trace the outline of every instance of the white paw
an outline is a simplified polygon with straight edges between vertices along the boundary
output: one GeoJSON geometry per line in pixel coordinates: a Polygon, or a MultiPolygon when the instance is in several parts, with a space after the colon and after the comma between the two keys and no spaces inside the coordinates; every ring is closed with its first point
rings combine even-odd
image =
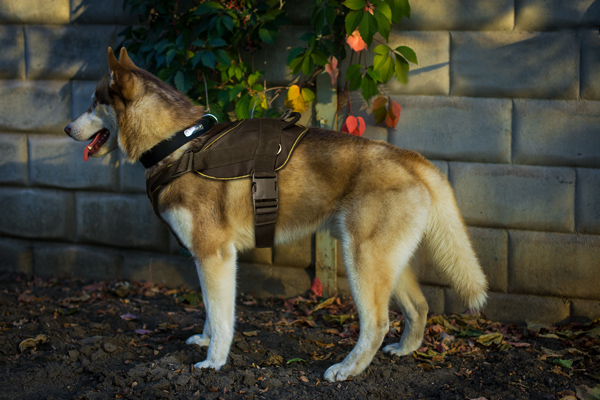
{"type": "Polygon", "coordinates": [[[333,365],[326,370],[324,377],[328,382],[342,381],[346,380],[350,374],[350,370],[343,365],[343,363],[339,363],[333,365]]]}
{"type": "Polygon", "coordinates": [[[417,349],[410,349],[400,343],[396,343],[386,346],[382,349],[384,353],[398,356],[402,356],[410,354],[417,349]]]}
{"type": "Polygon", "coordinates": [[[197,334],[199,335],[194,335],[189,338],[186,340],[186,344],[190,345],[193,344],[200,345],[198,346],[204,347],[208,346],[210,342],[210,338],[206,337],[203,335],[197,334]]]}
{"type": "Polygon", "coordinates": [[[210,360],[205,360],[205,361],[197,363],[194,365],[194,369],[206,369],[211,368],[216,370],[220,370],[220,368],[226,363],[224,362],[217,362],[210,360]]]}

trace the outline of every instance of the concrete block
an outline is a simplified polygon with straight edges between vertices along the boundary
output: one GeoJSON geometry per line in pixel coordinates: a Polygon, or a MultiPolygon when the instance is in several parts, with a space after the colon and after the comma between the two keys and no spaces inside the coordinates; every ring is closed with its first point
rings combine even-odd
{"type": "Polygon", "coordinates": [[[593,0],[579,0],[559,1],[537,0],[515,0],[515,29],[526,31],[539,31],[563,29],[571,29],[585,27],[597,27],[600,23],[600,5],[593,0]]]}
{"type": "Polygon", "coordinates": [[[243,263],[256,264],[273,265],[273,250],[270,248],[253,248],[238,254],[238,258],[239,262],[243,263]]]}
{"type": "Polygon", "coordinates": [[[63,132],[64,127],[71,121],[71,85],[66,81],[36,81],[0,80],[0,118],[0,130],[11,131],[59,132],[63,132]]]}
{"type": "Polygon", "coordinates": [[[282,245],[276,245],[273,249],[273,264],[277,266],[286,266],[304,268],[314,268],[313,255],[313,239],[311,235],[304,238],[290,243],[282,245]]]}
{"type": "Polygon", "coordinates": [[[32,244],[26,241],[4,238],[0,238],[0,271],[7,272],[15,272],[29,274],[33,274],[32,251],[32,244]]]}
{"type": "MultiPolygon", "coordinates": [[[[501,292],[507,292],[507,279],[508,235],[506,231],[502,230],[470,227],[469,234],[473,248],[478,257],[479,261],[488,280],[490,290],[501,292]]],[[[418,252],[415,259],[415,265],[418,272],[419,280],[424,283],[439,286],[448,286],[449,282],[440,274],[437,266],[430,257],[425,248],[421,248],[418,252]]]]}
{"type": "Polygon", "coordinates": [[[388,136],[389,129],[385,127],[369,125],[366,125],[366,129],[364,133],[363,132],[363,137],[372,140],[388,142],[388,136]]]}
{"type": "Polygon", "coordinates": [[[600,148],[600,133],[597,128],[600,124],[600,101],[590,101],[522,100],[514,99],[514,109],[513,162],[517,164],[527,164],[569,166],[600,167],[600,158],[597,153],[600,148]]]}
{"type": "Polygon", "coordinates": [[[514,23],[514,2],[510,0],[480,0],[473,2],[458,0],[410,0],[411,19],[402,19],[398,25],[399,29],[418,30],[481,30],[485,31],[506,30],[512,30],[514,23]]]}
{"type": "Polygon", "coordinates": [[[60,137],[48,135],[29,135],[30,163],[30,179],[32,185],[41,186],[48,186],[75,189],[93,189],[111,191],[117,190],[117,154],[113,153],[101,158],[92,158],[87,162],[83,161],[83,151],[88,142],[78,142],[65,135],[60,137]]]}
{"type": "Polygon", "coordinates": [[[69,0],[53,0],[49,1],[27,0],[21,0],[17,1],[11,0],[0,0],[0,24],[65,24],[69,23],[69,0]]]}
{"type": "Polygon", "coordinates": [[[444,289],[439,287],[421,285],[422,291],[427,301],[429,308],[429,314],[434,313],[443,314],[445,309],[445,296],[444,289]]]}
{"type": "Polygon", "coordinates": [[[25,79],[24,35],[22,26],[14,25],[0,25],[0,79],[25,79]]]}
{"type": "Polygon", "coordinates": [[[485,99],[458,97],[415,96],[391,96],[402,108],[401,117],[395,131],[391,132],[391,143],[400,147],[416,151],[429,158],[480,162],[509,163],[511,148],[511,124],[512,102],[506,99],[485,99]]]}
{"type": "Polygon", "coordinates": [[[455,191],[456,200],[463,217],[468,225],[489,227],[527,229],[546,231],[574,232],[575,170],[568,168],[459,163],[450,162],[450,180],[455,191]]]}
{"type": "Polygon", "coordinates": [[[575,299],[572,302],[571,316],[576,317],[585,317],[591,320],[595,320],[600,318],[600,301],[591,301],[575,299]]]}
{"type": "Polygon", "coordinates": [[[0,182],[6,184],[26,185],[28,182],[28,161],[27,136],[22,134],[6,134],[0,134],[0,182]]]}
{"type": "Polygon", "coordinates": [[[600,169],[589,169],[577,168],[576,213],[576,232],[583,233],[600,234],[600,203],[598,200],[600,197],[600,169]]]}
{"type": "Polygon", "coordinates": [[[119,157],[118,169],[120,190],[123,192],[138,193],[146,193],[146,186],[145,169],[141,163],[137,162],[134,164],[128,162],[126,157],[122,154],[120,150],[115,150],[114,154],[119,157]]]}
{"type": "Polygon", "coordinates": [[[310,289],[311,282],[314,278],[314,270],[303,269],[292,267],[270,266],[253,264],[239,263],[237,274],[238,290],[239,293],[251,294],[256,297],[265,297],[278,296],[289,297],[301,295],[310,289]]]}
{"type": "MultiPolygon", "coordinates": [[[[522,324],[526,322],[535,322],[545,324],[553,324],[569,317],[570,313],[570,302],[558,298],[537,296],[497,293],[491,292],[489,296],[488,300],[482,311],[490,320],[507,323],[517,323],[522,324]]],[[[446,289],[446,313],[457,312],[463,312],[467,309],[461,302],[456,293],[449,289],[446,289]]]]}
{"type": "Polygon", "coordinates": [[[92,103],[92,97],[95,92],[96,87],[98,83],[97,81],[72,81],[72,119],[74,119],[89,109],[92,103]]]}
{"type": "Polygon", "coordinates": [[[129,8],[124,9],[124,0],[106,0],[102,2],[91,2],[87,0],[71,0],[71,22],[75,24],[114,24],[133,25],[140,22],[137,16],[132,14],[129,8]]]}
{"type": "Polygon", "coordinates": [[[410,32],[393,30],[390,35],[389,40],[390,47],[395,48],[402,45],[413,49],[417,55],[418,65],[410,64],[409,79],[407,84],[402,84],[395,79],[385,85],[385,92],[392,94],[445,95],[449,95],[450,85],[449,77],[450,69],[450,35],[446,32],[410,32]]]}
{"type": "Polygon", "coordinates": [[[35,245],[33,251],[33,272],[38,276],[60,278],[71,278],[76,277],[88,279],[103,280],[121,279],[122,259],[118,252],[114,250],[99,247],[41,243],[35,245]]]}
{"type": "Polygon", "coordinates": [[[108,72],[107,57],[107,46],[116,46],[116,27],[111,25],[88,25],[76,26],[71,25],[67,26],[25,26],[25,34],[27,38],[26,55],[28,61],[27,66],[27,78],[32,79],[99,79],[108,72]]]}
{"type": "Polygon", "coordinates": [[[80,192],[76,194],[75,204],[76,208],[77,236],[79,242],[103,244],[111,246],[159,251],[168,251],[168,228],[155,215],[146,195],[140,194],[114,194],[85,192],[80,192]]]}
{"type": "Polygon", "coordinates": [[[598,260],[600,260],[600,236],[575,235],[541,232],[519,231],[509,231],[509,292],[514,293],[551,295],[567,298],[575,298],[600,300],[600,270],[598,260]]]}
{"type": "Polygon", "coordinates": [[[509,33],[499,32],[452,32],[451,37],[451,96],[543,98],[577,99],[579,95],[579,42],[576,33],[567,31],[559,32],[531,33],[513,32],[509,33]]]}
{"type": "Polygon", "coordinates": [[[448,166],[448,162],[444,161],[436,160],[429,160],[447,177],[448,177],[448,172],[449,168],[448,166]]]}
{"type": "Polygon", "coordinates": [[[600,35],[597,28],[589,31],[582,31],[580,34],[582,38],[581,41],[581,97],[584,99],[600,100],[600,35]]]}
{"type": "Polygon", "coordinates": [[[198,290],[200,286],[194,262],[190,259],[180,256],[172,256],[154,253],[138,252],[125,252],[123,266],[123,278],[138,281],[147,281],[165,285],[169,287],[183,287],[198,290]]]}
{"type": "Polygon", "coordinates": [[[61,191],[37,189],[21,189],[4,187],[0,189],[0,227],[0,233],[7,235],[28,238],[73,240],[74,236],[74,203],[72,193],[61,191]]]}

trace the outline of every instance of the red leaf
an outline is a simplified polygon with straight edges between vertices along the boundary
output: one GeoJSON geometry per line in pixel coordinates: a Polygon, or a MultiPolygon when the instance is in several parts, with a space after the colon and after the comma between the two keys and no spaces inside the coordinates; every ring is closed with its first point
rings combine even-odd
{"type": "Polygon", "coordinates": [[[325,69],[328,74],[330,75],[331,81],[331,85],[332,87],[336,87],[337,79],[339,72],[338,65],[338,61],[336,57],[332,56],[329,59],[329,63],[325,65],[325,69]]]}
{"type": "Polygon", "coordinates": [[[349,46],[353,50],[357,52],[359,52],[366,49],[367,47],[366,43],[365,43],[360,34],[357,27],[357,29],[350,35],[349,35],[346,41],[349,46]]]}
{"type": "Polygon", "coordinates": [[[366,128],[366,127],[363,117],[355,117],[350,115],[347,118],[341,130],[343,132],[358,136],[362,136],[366,128]]]}
{"type": "Polygon", "coordinates": [[[390,100],[390,104],[388,110],[388,112],[385,119],[386,125],[391,128],[395,128],[398,123],[401,112],[401,107],[399,104],[392,100],[390,100]]]}
{"type": "Polygon", "coordinates": [[[315,278],[312,283],[311,287],[311,291],[314,295],[318,297],[322,296],[323,290],[322,284],[319,278],[315,278]]]}

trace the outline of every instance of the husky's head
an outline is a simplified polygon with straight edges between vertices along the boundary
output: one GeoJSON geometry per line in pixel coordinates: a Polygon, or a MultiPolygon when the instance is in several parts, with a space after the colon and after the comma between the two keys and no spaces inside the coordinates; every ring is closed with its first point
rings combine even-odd
{"type": "Polygon", "coordinates": [[[119,61],[115,56],[111,48],[108,48],[108,61],[110,72],[99,82],[93,95],[90,108],[65,127],[65,132],[74,139],[80,141],[92,140],[84,149],[84,161],[90,157],[102,157],[118,147],[122,150],[131,162],[135,162],[145,152],[161,141],[169,138],[173,133],[192,125],[201,117],[204,111],[202,107],[197,107],[185,96],[149,73],[137,67],[128,55],[125,48],[121,48],[119,61]]]}

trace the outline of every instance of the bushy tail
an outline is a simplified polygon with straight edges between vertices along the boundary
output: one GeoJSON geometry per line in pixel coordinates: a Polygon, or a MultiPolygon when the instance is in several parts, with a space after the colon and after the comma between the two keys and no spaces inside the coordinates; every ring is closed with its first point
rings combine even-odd
{"type": "Polygon", "coordinates": [[[481,309],[487,300],[487,280],[473,250],[463,221],[457,207],[452,189],[447,180],[436,172],[428,175],[427,179],[432,196],[432,207],[429,218],[424,243],[431,257],[442,275],[470,309],[477,310],[481,309]]]}

